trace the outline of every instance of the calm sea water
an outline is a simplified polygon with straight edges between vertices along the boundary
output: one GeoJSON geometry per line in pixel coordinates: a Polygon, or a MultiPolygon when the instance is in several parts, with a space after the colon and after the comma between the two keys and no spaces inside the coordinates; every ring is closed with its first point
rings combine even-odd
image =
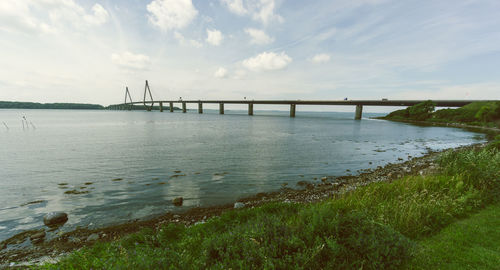
{"type": "Polygon", "coordinates": [[[345,175],[347,169],[353,172],[360,169],[372,168],[412,156],[422,155],[429,149],[436,150],[470,144],[484,140],[482,135],[454,128],[421,127],[400,123],[366,119],[355,121],[352,113],[298,113],[296,118],[288,118],[288,112],[256,112],[253,117],[241,112],[227,112],[224,116],[212,110],[200,115],[194,112],[183,113],[126,111],[21,110],[0,110],[0,122],[5,122],[9,129],[0,123],[0,241],[24,230],[43,227],[43,214],[52,211],[63,211],[69,213],[69,220],[62,229],[71,230],[78,226],[95,227],[149,217],[170,211],[182,210],[191,207],[228,203],[259,192],[278,190],[284,182],[293,187],[299,181],[327,175],[345,175]],[[184,205],[180,208],[172,205],[171,200],[180,196],[184,197],[184,205]],[[25,116],[34,126],[23,127],[21,117],[25,116]],[[89,191],[85,194],[65,194],[67,190],[89,191]]]}

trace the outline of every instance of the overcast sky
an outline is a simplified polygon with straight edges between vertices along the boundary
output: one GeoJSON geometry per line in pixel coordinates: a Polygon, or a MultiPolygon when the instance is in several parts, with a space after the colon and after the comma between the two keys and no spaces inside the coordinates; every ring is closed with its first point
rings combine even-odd
{"type": "Polygon", "coordinates": [[[403,1],[377,0],[316,1],[290,0],[80,0],[0,0],[0,100],[48,102],[78,102],[108,104],[123,102],[125,86],[129,86],[134,102],[142,98],[145,79],[149,80],[154,99],[240,99],[244,97],[252,99],[368,99],[500,99],[500,0],[403,1]]]}

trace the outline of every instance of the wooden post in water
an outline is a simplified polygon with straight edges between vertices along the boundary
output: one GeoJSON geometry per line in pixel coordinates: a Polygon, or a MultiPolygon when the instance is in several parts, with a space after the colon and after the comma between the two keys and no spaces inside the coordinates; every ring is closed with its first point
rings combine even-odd
{"type": "Polygon", "coordinates": [[[361,120],[362,116],[362,112],[363,106],[361,105],[356,105],[355,118],[355,120],[361,120]]]}
{"type": "Polygon", "coordinates": [[[182,112],[185,113],[186,113],[186,102],[182,102],[182,112]]]}
{"type": "Polygon", "coordinates": [[[159,108],[160,112],[163,112],[163,102],[159,102],[159,108]]]}
{"type": "Polygon", "coordinates": [[[219,103],[219,112],[220,114],[224,114],[224,103],[219,103]]]}
{"type": "Polygon", "coordinates": [[[253,114],[253,103],[249,103],[248,106],[248,115],[252,116],[253,114]]]}
{"type": "Polygon", "coordinates": [[[203,106],[201,102],[199,102],[198,105],[198,113],[201,114],[203,113],[203,106]]]}
{"type": "Polygon", "coordinates": [[[174,110],[173,102],[170,102],[169,104],[170,108],[170,112],[173,112],[174,110]]]}
{"type": "Polygon", "coordinates": [[[290,117],[295,117],[296,109],[296,104],[290,104],[290,117]]]}

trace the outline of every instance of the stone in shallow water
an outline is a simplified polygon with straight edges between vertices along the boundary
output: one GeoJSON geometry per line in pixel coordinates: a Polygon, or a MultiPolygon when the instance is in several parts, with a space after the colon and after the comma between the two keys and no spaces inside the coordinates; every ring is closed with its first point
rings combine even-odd
{"type": "Polygon", "coordinates": [[[45,225],[49,227],[54,227],[63,225],[68,219],[68,217],[66,213],[62,212],[51,212],[47,214],[46,214],[43,219],[45,225]]]}
{"type": "Polygon", "coordinates": [[[44,239],[46,235],[45,231],[41,231],[41,232],[36,233],[30,236],[30,239],[32,243],[38,243],[43,242],[44,239]]]}
{"type": "Polygon", "coordinates": [[[175,206],[182,206],[183,202],[183,198],[181,197],[176,197],[178,198],[174,198],[173,201],[172,201],[175,206]]]}

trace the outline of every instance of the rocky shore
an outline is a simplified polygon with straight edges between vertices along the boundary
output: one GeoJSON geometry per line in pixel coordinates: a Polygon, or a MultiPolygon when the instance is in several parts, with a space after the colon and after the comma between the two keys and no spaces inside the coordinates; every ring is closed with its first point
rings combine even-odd
{"type": "MultiPolygon", "coordinates": [[[[297,184],[298,190],[285,186],[278,191],[258,194],[254,196],[242,199],[233,204],[222,205],[213,207],[194,208],[182,213],[168,213],[154,219],[142,221],[138,221],[92,230],[84,228],[65,233],[60,233],[54,238],[50,240],[39,239],[46,235],[44,230],[27,231],[10,238],[0,243],[0,268],[11,267],[24,267],[45,262],[55,262],[60,257],[72,251],[85,246],[91,245],[97,241],[111,241],[144,228],[158,228],[164,224],[173,223],[180,223],[188,226],[202,222],[214,216],[218,216],[225,211],[230,211],[237,208],[255,207],[270,202],[284,202],[311,203],[335,197],[361,186],[380,181],[390,181],[408,175],[424,175],[432,173],[439,169],[436,160],[439,152],[431,152],[421,157],[414,157],[408,156],[409,160],[380,167],[373,170],[369,169],[360,171],[357,175],[350,175],[338,177],[327,176],[307,182],[303,180],[297,184]],[[30,239],[30,243],[22,248],[14,249],[5,247],[14,244],[26,243],[30,239]]],[[[482,144],[470,146],[460,148],[467,148],[482,147],[482,144]]]]}

